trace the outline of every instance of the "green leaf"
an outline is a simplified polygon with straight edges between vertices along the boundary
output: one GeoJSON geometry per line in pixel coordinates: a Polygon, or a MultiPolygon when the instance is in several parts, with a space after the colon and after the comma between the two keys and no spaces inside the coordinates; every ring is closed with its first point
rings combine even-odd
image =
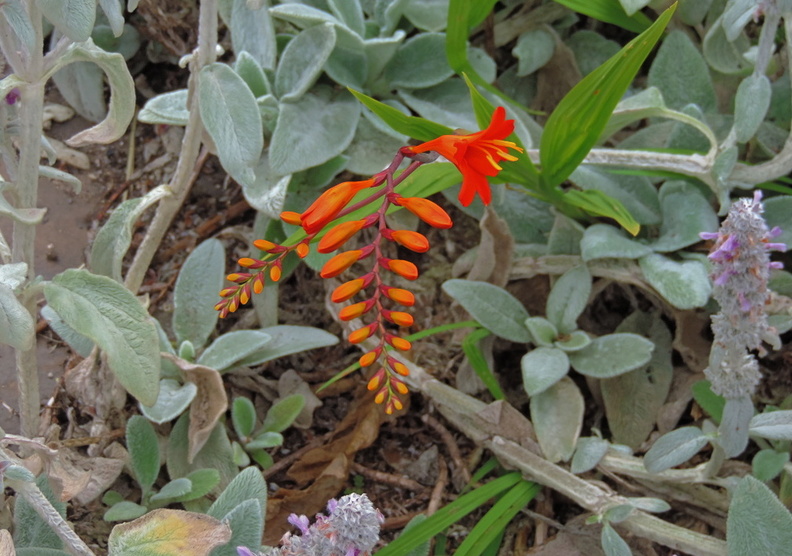
{"type": "Polygon", "coordinates": [[[543,182],[552,187],[564,181],[580,163],[600,136],[611,114],[642,64],[661,35],[675,8],[673,6],[662,14],[652,26],[625,46],[618,54],[587,76],[564,97],[548,119],[542,138],[540,148],[543,182]]]}
{"type": "Polygon", "coordinates": [[[173,478],[184,477],[199,469],[214,469],[218,471],[220,478],[220,482],[216,491],[226,487],[238,473],[238,468],[233,462],[233,450],[227,435],[224,423],[219,423],[215,426],[206,442],[199,452],[193,458],[192,463],[188,463],[189,445],[188,435],[189,415],[185,412],[179,418],[171,430],[169,438],[167,458],[166,464],[169,476],[173,478]]]}
{"type": "Polygon", "coordinates": [[[721,422],[722,418],[723,410],[726,400],[721,396],[714,393],[711,388],[711,383],[707,380],[702,380],[695,383],[691,388],[694,399],[713,420],[716,424],[721,422]]]}
{"type": "Polygon", "coordinates": [[[556,326],[560,334],[569,334],[578,328],[577,323],[578,318],[586,308],[591,291],[592,283],[592,276],[585,265],[579,265],[564,273],[555,283],[548,297],[546,309],[547,319],[556,326]]]}
{"type": "Polygon", "coordinates": [[[399,110],[354,90],[349,91],[363,104],[371,110],[389,126],[398,132],[424,142],[429,141],[443,135],[453,134],[453,129],[415,116],[407,116],[399,110]]]}
{"type": "Polygon", "coordinates": [[[260,507],[262,515],[266,515],[267,499],[267,486],[260,470],[254,467],[248,467],[240,472],[228,485],[207,511],[207,515],[221,519],[246,500],[253,499],[257,501],[260,507]]]}
{"type": "Polygon", "coordinates": [[[115,504],[106,511],[103,516],[103,520],[108,522],[121,521],[129,521],[145,515],[148,510],[146,507],[130,501],[122,501],[115,504]]]}
{"type": "Polygon", "coordinates": [[[518,63],[517,76],[525,76],[533,73],[545,65],[550,59],[555,51],[556,41],[555,36],[541,26],[540,27],[523,32],[519,37],[515,46],[512,50],[512,55],[518,59],[518,63]]]}
{"type": "Polygon", "coordinates": [[[162,379],[160,382],[159,394],[154,405],[149,407],[141,404],[140,407],[142,413],[151,421],[158,424],[162,424],[171,421],[180,415],[190,404],[197,394],[197,386],[192,382],[187,382],[182,384],[175,380],[171,379],[162,379]]]}
{"type": "Polygon", "coordinates": [[[92,143],[111,143],[121,138],[132,120],[135,112],[135,86],[123,56],[116,53],[107,53],[89,40],[76,44],[69,45],[64,53],[56,59],[56,63],[48,71],[41,81],[46,81],[57,71],[72,63],[89,62],[97,65],[105,73],[110,87],[111,95],[107,115],[104,120],[92,127],[78,133],[65,142],[72,147],[80,147],[92,143]]]}
{"type": "Polygon", "coordinates": [[[565,41],[565,45],[573,52],[579,69],[582,76],[586,76],[608,60],[612,56],[620,50],[621,46],[618,42],[611,40],[596,32],[591,30],[583,29],[574,33],[565,41]]]}
{"type": "Polygon", "coordinates": [[[702,43],[703,54],[710,67],[718,72],[730,75],[744,74],[750,71],[753,64],[746,56],[751,45],[751,40],[739,29],[736,36],[729,38],[723,24],[726,20],[720,17],[708,24],[709,28],[702,43]]]}
{"type": "Polygon", "coordinates": [[[573,455],[578,438],[580,434],[585,407],[585,402],[579,389],[569,377],[565,377],[549,388],[531,398],[530,407],[531,418],[541,448],[547,460],[553,463],[561,461],[568,461],[573,455]]]}
{"type": "Polygon", "coordinates": [[[223,284],[225,260],[225,250],[223,245],[218,239],[210,239],[203,242],[190,253],[182,267],[174,288],[172,325],[178,344],[188,340],[196,347],[203,347],[216,326],[219,313],[212,307],[217,298],[217,293],[223,284]]]}
{"type": "Polygon", "coordinates": [[[454,73],[445,57],[439,54],[443,52],[446,38],[444,33],[420,33],[402,44],[384,70],[384,76],[388,81],[390,87],[403,87],[413,89],[424,88],[439,84],[454,73]]]}
{"type": "Polygon", "coordinates": [[[740,481],[733,493],[729,509],[727,523],[727,546],[729,556],[753,556],[759,554],[781,554],[792,544],[792,516],[789,512],[768,487],[748,474],[740,481]]]}
{"type": "Polygon", "coordinates": [[[749,424],[756,411],[750,396],[743,397],[727,399],[724,407],[722,419],[718,429],[718,436],[717,441],[728,459],[738,456],[746,449],[749,439],[749,424]]]}
{"type": "Polygon", "coordinates": [[[610,524],[606,522],[603,525],[601,533],[601,542],[603,550],[606,556],[632,556],[632,552],[624,539],[614,530],[610,524]]]}
{"type": "Polygon", "coordinates": [[[505,399],[505,395],[502,390],[495,375],[490,368],[487,360],[479,345],[479,341],[490,335],[489,331],[483,328],[479,328],[466,336],[462,342],[462,348],[470,365],[492,395],[494,399],[499,400],[505,399]]]}
{"type": "Polygon", "coordinates": [[[568,178],[583,190],[597,190],[611,198],[619,201],[638,223],[644,225],[652,225],[661,223],[661,213],[659,199],[656,187],[646,176],[617,173],[593,166],[582,164],[568,178]]]}
{"type": "Polygon", "coordinates": [[[198,90],[201,119],[207,131],[214,141],[223,168],[236,180],[245,183],[251,182],[254,178],[253,169],[258,162],[263,146],[263,131],[260,113],[254,96],[244,80],[227,65],[219,63],[213,63],[203,67],[198,75],[198,90]]]}
{"type": "MultiPolygon", "coordinates": [[[[769,228],[777,226],[782,230],[782,234],[773,239],[777,242],[782,242],[787,246],[787,250],[792,249],[792,218],[789,217],[792,215],[792,196],[788,195],[781,195],[763,200],[764,212],[764,218],[769,228]]],[[[714,231],[714,229],[707,231],[714,231]]]]}
{"type": "Polygon", "coordinates": [[[607,224],[595,224],[586,228],[583,238],[580,243],[582,257],[585,262],[598,259],[615,258],[637,259],[641,257],[652,253],[652,249],[648,246],[628,238],[619,229],[607,224]]]}
{"type": "Polygon", "coordinates": [[[564,200],[570,205],[584,210],[590,214],[596,216],[611,218],[618,222],[622,227],[633,235],[637,235],[640,229],[640,225],[619,200],[615,199],[600,191],[593,189],[583,191],[571,189],[564,192],[564,200]]]}
{"type": "Polygon", "coordinates": [[[699,51],[687,34],[680,30],[676,30],[669,33],[660,47],[649,71],[648,84],[661,90],[666,103],[671,108],[679,110],[691,103],[699,106],[704,113],[716,112],[716,99],[707,64],[699,51]]]}
{"type": "Polygon", "coordinates": [[[583,437],[578,440],[573,458],[572,459],[570,468],[571,472],[577,474],[584,473],[595,468],[607,452],[609,445],[608,441],[598,437],[583,437]]]}
{"type": "Polygon", "coordinates": [[[580,351],[590,345],[592,340],[590,336],[585,332],[580,330],[576,330],[567,335],[562,336],[561,338],[553,342],[553,345],[557,348],[569,353],[580,351]]]}
{"type": "Polygon", "coordinates": [[[590,345],[583,349],[569,354],[570,363],[574,369],[582,374],[595,378],[610,378],[636,369],[648,363],[652,355],[654,348],[653,342],[637,334],[625,333],[613,333],[593,339],[590,345]]]}
{"type": "Polygon", "coordinates": [[[660,254],[650,254],[639,259],[639,265],[648,283],[657,290],[660,295],[673,306],[681,310],[703,307],[708,301],[711,291],[711,284],[707,270],[701,262],[694,260],[679,262],[674,261],[660,254]]]}
{"type": "Polygon", "coordinates": [[[377,556],[400,556],[419,546],[461,519],[494,497],[519,483],[524,481],[519,473],[512,472],[486,484],[458,498],[453,502],[443,507],[427,519],[411,528],[408,534],[402,534],[395,540],[377,552],[377,556]]]}
{"type": "MultiPolygon", "coordinates": [[[[30,504],[25,497],[19,496],[16,500],[13,515],[14,526],[13,543],[16,548],[29,547],[36,549],[60,549],[64,544],[49,524],[38,513],[37,508],[30,504]]],[[[46,474],[42,473],[35,480],[36,485],[62,518],[66,518],[66,504],[55,495],[50,485],[46,474]]],[[[10,472],[15,466],[5,468],[5,478],[9,479],[10,472]]],[[[32,473],[28,472],[31,483],[33,480],[32,473]]],[[[38,556],[39,552],[33,553],[38,556]]]]}
{"type": "Polygon", "coordinates": [[[260,544],[264,528],[264,516],[261,507],[256,499],[249,499],[244,501],[223,517],[223,522],[228,524],[231,528],[232,534],[231,539],[225,544],[216,548],[211,552],[209,556],[238,556],[237,546],[252,546],[256,547],[260,544]]]}
{"type": "Polygon", "coordinates": [[[756,453],[752,461],[752,473],[759,481],[766,482],[773,480],[783,471],[785,465],[790,461],[790,454],[787,452],[779,452],[773,449],[763,449],[756,453]]]}
{"type": "Polygon", "coordinates": [[[228,525],[206,515],[178,510],[157,509],[132,522],[118,525],[113,528],[108,541],[108,556],[206,556],[212,548],[225,543],[232,537],[228,525]]]}
{"type": "Polygon", "coordinates": [[[530,316],[523,306],[521,302],[505,290],[489,283],[456,279],[452,279],[443,283],[442,287],[444,291],[462,305],[475,320],[496,335],[511,341],[522,343],[527,343],[532,340],[524,324],[526,319],[530,316]]]}
{"type": "Polygon", "coordinates": [[[58,30],[74,42],[81,42],[89,39],[94,26],[96,15],[96,0],[36,0],[36,4],[43,14],[58,30]]]}
{"type": "Polygon", "coordinates": [[[249,53],[262,68],[269,70],[275,69],[277,50],[275,32],[268,7],[269,2],[265,0],[258,0],[259,8],[244,0],[232,0],[230,19],[227,23],[231,31],[231,39],[233,51],[238,55],[244,51],[249,53]]]}
{"type": "Polygon", "coordinates": [[[771,85],[769,79],[764,75],[751,74],[742,81],[738,87],[735,99],[734,118],[734,128],[738,142],[745,143],[752,138],[764,120],[770,105],[771,95],[771,85]]]}
{"type": "Polygon", "coordinates": [[[523,386],[527,394],[532,397],[543,392],[567,375],[570,366],[567,354],[562,350],[552,347],[539,347],[525,354],[521,359],[523,386]]]}
{"type": "Polygon", "coordinates": [[[298,394],[293,394],[283,398],[277,402],[270,408],[265,417],[262,427],[263,430],[269,432],[281,432],[290,426],[301,412],[305,404],[305,400],[303,396],[298,394]]]}
{"type": "Polygon", "coordinates": [[[164,501],[181,497],[189,493],[192,488],[192,482],[186,478],[178,478],[166,483],[159,492],[151,497],[151,501],[164,501]]]}
{"type": "Polygon", "coordinates": [[[70,269],[54,277],[52,281],[44,286],[44,293],[49,305],[72,329],[94,341],[107,355],[109,366],[123,386],[144,405],[152,405],[157,401],[160,369],[159,356],[159,342],[157,332],[148,314],[132,293],[117,282],[107,277],[94,275],[84,270],[70,269]]]}
{"type": "Polygon", "coordinates": [[[321,329],[307,326],[283,325],[278,325],[261,329],[260,332],[268,334],[272,339],[272,341],[240,361],[240,365],[253,366],[288,355],[305,351],[337,344],[339,338],[321,329]]]}
{"type": "Polygon", "coordinates": [[[393,57],[407,34],[402,30],[397,30],[391,37],[375,37],[364,40],[364,50],[367,60],[367,72],[368,70],[367,82],[371,83],[379,77],[387,64],[393,57]]]}
{"type": "Polygon", "coordinates": [[[658,473],[687,461],[700,451],[709,441],[709,437],[696,427],[689,426],[677,429],[658,438],[644,457],[644,466],[650,473],[658,473]]]}
{"type": "Polygon", "coordinates": [[[138,415],[134,415],[128,420],[126,431],[126,443],[130,458],[130,464],[136,479],[145,493],[149,491],[158,477],[160,468],[160,455],[158,439],[153,427],[147,419],[138,415]]]}
{"type": "Polygon", "coordinates": [[[670,504],[664,500],[658,498],[646,497],[633,497],[628,499],[628,503],[635,508],[652,513],[662,513],[670,510],[671,508],[670,504]]]}
{"type": "Polygon", "coordinates": [[[215,469],[198,469],[188,474],[186,478],[191,482],[192,486],[189,493],[182,496],[178,497],[176,501],[183,502],[195,500],[208,494],[220,483],[220,473],[215,469]]]}
{"type": "Polygon", "coordinates": [[[349,28],[357,34],[363,36],[365,32],[364,14],[359,0],[328,0],[329,7],[333,14],[349,28]]]}
{"type": "Polygon", "coordinates": [[[628,15],[620,4],[614,1],[608,0],[556,0],[561,4],[569,8],[585,15],[604,22],[614,24],[636,33],[641,33],[649,27],[651,22],[645,15],[639,12],[631,16],[628,15]]]}
{"type": "Polygon", "coordinates": [[[549,234],[547,245],[547,255],[576,255],[580,254],[580,245],[584,232],[584,228],[577,222],[561,214],[556,214],[555,220],[552,228],[549,234]]]}
{"type": "Polygon", "coordinates": [[[252,402],[249,398],[237,397],[232,401],[231,416],[235,432],[240,439],[244,439],[250,436],[255,428],[256,416],[256,409],[252,402]]]}
{"type": "MultiPolygon", "coordinates": [[[[349,31],[342,27],[336,27],[337,38],[336,44],[323,69],[331,79],[340,85],[357,88],[363,87],[369,75],[368,64],[369,59],[366,52],[365,43],[358,34],[349,31]]],[[[346,6],[353,2],[345,2],[346,6]]]]}
{"type": "Polygon", "coordinates": [[[234,69],[247,84],[253,94],[257,99],[272,92],[268,79],[261,67],[252,55],[245,51],[237,53],[236,59],[234,65],[234,69]]]}
{"type": "Polygon", "coordinates": [[[293,102],[298,100],[315,82],[319,76],[336,43],[336,35],[333,25],[329,23],[325,23],[304,30],[291,40],[282,53],[275,76],[275,92],[282,102],[293,102]]]}
{"type": "Polygon", "coordinates": [[[43,305],[40,310],[41,315],[49,324],[50,328],[58,334],[69,346],[73,350],[82,357],[85,358],[89,356],[95,345],[91,340],[80,334],[63,322],[56,312],[47,305],[43,305]]]}
{"type": "Polygon", "coordinates": [[[485,554],[485,551],[499,535],[502,535],[511,520],[532,501],[542,488],[539,484],[524,480],[517,484],[499,498],[489,511],[479,520],[455,552],[455,556],[479,556],[485,554]]]}
{"type": "Polygon", "coordinates": [[[187,89],[181,89],[157,95],[146,101],[143,107],[138,114],[138,121],[149,124],[160,124],[186,126],[189,119],[189,112],[187,108],[187,103],[188,93],[187,89]]]}
{"type": "Polygon", "coordinates": [[[147,209],[165,197],[170,195],[169,189],[164,186],[158,186],[141,197],[126,200],[113,210],[111,215],[96,235],[91,249],[90,268],[94,273],[112,278],[123,284],[122,269],[122,262],[132,242],[132,234],[135,224],[147,209]]]}
{"type": "Polygon", "coordinates": [[[255,439],[248,443],[245,447],[248,450],[257,450],[273,448],[282,445],[284,441],[283,435],[277,432],[271,432],[267,431],[258,435],[255,439]]]}
{"type": "Polygon", "coordinates": [[[525,325],[531,337],[531,342],[538,346],[551,347],[558,336],[558,331],[554,324],[547,319],[540,317],[531,317],[525,320],[525,325]]]}
{"type": "Polygon", "coordinates": [[[257,352],[272,341],[272,336],[260,330],[234,330],[218,337],[199,357],[197,363],[217,370],[222,372],[226,372],[251,355],[257,352]]]}
{"type": "Polygon", "coordinates": [[[27,350],[33,346],[35,338],[35,323],[32,316],[24,306],[18,300],[13,290],[4,284],[0,284],[0,344],[7,344],[19,350],[27,350]]]}
{"type": "Polygon", "coordinates": [[[756,415],[750,420],[749,430],[749,434],[772,440],[792,440],[792,410],[779,410],[756,415]]]}
{"type": "Polygon", "coordinates": [[[701,241],[699,233],[717,229],[719,224],[717,215],[706,198],[701,193],[699,189],[691,183],[680,180],[666,181],[660,189],[659,196],[662,208],[663,218],[658,238],[650,245],[657,252],[673,252],[697,243],[701,241]]]}
{"type": "Polygon", "coordinates": [[[635,508],[630,504],[621,504],[614,506],[612,506],[606,510],[602,516],[605,523],[619,523],[624,521],[634,513],[635,508]]]}
{"type": "Polygon", "coordinates": [[[344,92],[335,93],[324,87],[315,87],[311,92],[304,95],[297,101],[281,104],[280,112],[270,145],[270,164],[273,171],[281,175],[291,174],[323,163],[342,153],[352,141],[360,115],[360,106],[344,92]]]}
{"type": "Polygon", "coordinates": [[[436,32],[441,31],[445,29],[448,15],[449,0],[408,0],[404,10],[404,16],[415,26],[423,31],[436,32]]]}

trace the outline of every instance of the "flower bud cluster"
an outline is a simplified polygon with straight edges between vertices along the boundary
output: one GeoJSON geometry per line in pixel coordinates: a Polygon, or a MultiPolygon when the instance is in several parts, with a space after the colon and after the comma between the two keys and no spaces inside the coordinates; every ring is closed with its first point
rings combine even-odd
{"type": "Polygon", "coordinates": [[[783,267],[781,263],[770,261],[769,250],[785,251],[786,245],[770,241],[782,232],[777,228],[769,230],[762,216],[761,191],[756,191],[752,199],[740,199],[733,204],[718,233],[700,233],[703,239],[716,240],[708,257],[712,264],[713,296],[720,305],[720,311],[711,318],[714,341],[706,376],[711,381],[713,391],[727,398],[739,398],[752,395],[761,377],[756,359],[750,352],[756,350],[761,354],[765,353],[762,343],[766,342],[777,348],[781,346],[778,334],[768,323],[765,308],[769,298],[768,282],[770,270],[783,267]]]}
{"type": "MultiPolygon", "coordinates": [[[[328,516],[317,514],[314,524],[310,524],[308,516],[292,514],[287,520],[301,531],[299,536],[286,533],[282,539],[280,548],[272,549],[265,553],[268,556],[369,556],[379,539],[380,526],[384,519],[365,494],[360,495],[355,493],[344,496],[340,500],[331,499],[327,505],[328,516]]],[[[256,556],[255,552],[240,546],[237,550],[239,556],[256,556]]]]}

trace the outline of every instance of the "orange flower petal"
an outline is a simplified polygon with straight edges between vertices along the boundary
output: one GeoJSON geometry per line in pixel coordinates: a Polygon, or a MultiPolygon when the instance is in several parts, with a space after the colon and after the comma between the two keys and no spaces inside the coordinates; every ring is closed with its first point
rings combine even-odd
{"type": "Polygon", "coordinates": [[[270,277],[273,282],[277,282],[281,278],[282,272],[281,268],[277,265],[273,265],[270,269],[270,277]]]}
{"type": "Polygon", "coordinates": [[[382,388],[376,395],[374,399],[375,404],[379,404],[383,403],[388,392],[387,388],[382,388]]]}
{"type": "Polygon", "coordinates": [[[320,195],[301,216],[302,226],[307,233],[315,233],[319,231],[336,217],[358,192],[375,184],[373,179],[362,181],[344,182],[330,188],[320,195]]]}
{"type": "Polygon", "coordinates": [[[304,258],[308,255],[310,251],[310,246],[306,243],[301,243],[297,245],[296,250],[297,253],[300,259],[304,258]]]}
{"type": "Polygon", "coordinates": [[[262,251],[270,253],[278,253],[285,252],[286,248],[269,241],[261,239],[253,241],[254,246],[262,251]]]}
{"type": "Polygon", "coordinates": [[[320,273],[320,276],[325,279],[337,276],[347,269],[362,257],[364,251],[360,250],[354,250],[350,251],[347,251],[334,256],[324,265],[320,273]]]}
{"type": "Polygon", "coordinates": [[[411,350],[411,343],[406,339],[388,334],[386,337],[386,341],[396,349],[403,351],[411,350]]]}
{"type": "Polygon", "coordinates": [[[374,363],[378,356],[380,352],[379,347],[378,349],[370,352],[368,352],[359,358],[359,362],[362,367],[367,367],[374,363]]]}
{"type": "Polygon", "coordinates": [[[383,286],[384,294],[393,301],[405,306],[413,306],[415,303],[415,296],[408,290],[383,286]]]}
{"type": "Polygon", "coordinates": [[[416,252],[423,253],[429,250],[430,245],[426,237],[421,233],[405,230],[401,230],[397,231],[394,231],[391,235],[394,241],[411,250],[416,252]]]}
{"type": "Polygon", "coordinates": [[[319,242],[317,249],[319,253],[329,253],[339,248],[365,226],[365,220],[355,220],[336,225],[325,234],[319,242]]]}
{"type": "Polygon", "coordinates": [[[376,390],[382,383],[385,376],[385,369],[380,369],[369,381],[366,388],[370,391],[376,390]]]}
{"type": "Polygon", "coordinates": [[[285,222],[292,225],[300,226],[302,222],[302,218],[300,214],[292,211],[285,211],[280,214],[280,218],[285,222]]]}
{"type": "Polygon", "coordinates": [[[392,357],[388,357],[387,361],[391,368],[397,373],[403,376],[409,376],[409,370],[406,365],[405,365],[399,361],[392,357]]]}
{"type": "Polygon", "coordinates": [[[230,287],[222,289],[219,293],[219,296],[223,298],[227,298],[235,294],[238,289],[238,287],[230,287]]]}
{"type": "Polygon", "coordinates": [[[413,280],[417,279],[419,275],[417,267],[409,261],[397,259],[387,260],[385,265],[389,270],[408,280],[413,280]]]}
{"type": "Polygon", "coordinates": [[[353,304],[345,307],[340,310],[338,316],[340,320],[345,321],[351,320],[364,314],[372,308],[375,300],[371,299],[366,301],[353,304]]]}
{"type": "Polygon", "coordinates": [[[264,277],[263,272],[259,272],[254,279],[253,284],[253,289],[254,293],[259,294],[263,291],[264,285],[264,277]]]}
{"type": "Polygon", "coordinates": [[[413,325],[414,321],[413,317],[409,313],[397,311],[393,311],[383,310],[382,313],[385,318],[391,322],[395,323],[399,326],[408,327],[413,325]]]}
{"type": "Polygon", "coordinates": [[[397,197],[395,203],[403,207],[431,226],[440,229],[447,229],[452,227],[453,223],[449,215],[438,205],[430,200],[418,197],[397,197]]]}
{"type": "Polygon", "coordinates": [[[245,268],[251,268],[256,269],[264,267],[267,263],[263,261],[255,259],[245,257],[238,260],[239,265],[245,268]]]}
{"type": "Polygon", "coordinates": [[[394,379],[391,379],[390,383],[392,387],[394,387],[400,394],[404,395],[408,393],[409,391],[408,387],[402,382],[398,380],[394,379]]]}
{"type": "Polygon", "coordinates": [[[354,331],[349,334],[348,339],[349,343],[353,344],[357,344],[365,340],[371,336],[374,332],[378,323],[373,323],[370,325],[366,326],[354,331]]]}
{"type": "Polygon", "coordinates": [[[359,278],[347,282],[337,287],[331,295],[331,300],[335,303],[340,303],[350,299],[365,287],[364,278],[359,278]]]}

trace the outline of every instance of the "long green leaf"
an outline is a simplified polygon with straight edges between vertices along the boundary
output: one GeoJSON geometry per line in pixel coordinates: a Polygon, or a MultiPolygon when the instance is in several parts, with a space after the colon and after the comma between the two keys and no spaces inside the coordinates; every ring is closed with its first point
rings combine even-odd
{"type": "Polygon", "coordinates": [[[407,553],[461,519],[485,503],[491,498],[501,493],[519,483],[524,482],[520,474],[516,472],[512,472],[486,484],[448,504],[423,522],[410,529],[409,535],[402,535],[383,549],[377,552],[377,556],[395,556],[407,553]]]}
{"type": "Polygon", "coordinates": [[[456,551],[456,556],[474,556],[484,553],[485,549],[502,533],[513,517],[529,503],[541,489],[540,485],[529,481],[523,480],[510,489],[487,513],[476,525],[456,551]]]}
{"type": "Polygon", "coordinates": [[[582,161],[600,136],[614,109],[631,83],[640,67],[662,34],[676,7],[675,4],[662,14],[652,26],[625,46],[622,50],[579,82],[561,101],[548,120],[541,140],[540,153],[543,180],[547,186],[555,186],[563,182],[582,161]]]}
{"type": "Polygon", "coordinates": [[[463,340],[462,345],[463,350],[471,366],[487,388],[496,400],[504,400],[505,396],[499,385],[497,380],[487,363],[481,350],[478,346],[478,342],[491,334],[489,331],[483,328],[479,328],[470,334],[463,340]]]}
{"type": "Polygon", "coordinates": [[[419,117],[406,115],[394,108],[355,90],[349,89],[352,94],[363,104],[370,109],[388,125],[398,132],[424,142],[432,140],[442,135],[453,134],[452,129],[437,123],[419,117]]]}
{"type": "Polygon", "coordinates": [[[620,26],[628,30],[638,33],[642,32],[650,26],[651,20],[641,12],[637,12],[632,16],[628,16],[618,0],[555,0],[559,3],[573,10],[598,20],[620,26]]]}

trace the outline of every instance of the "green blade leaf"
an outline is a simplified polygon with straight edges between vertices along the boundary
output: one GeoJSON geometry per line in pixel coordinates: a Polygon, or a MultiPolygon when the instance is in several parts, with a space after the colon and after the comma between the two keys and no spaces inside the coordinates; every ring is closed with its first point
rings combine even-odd
{"type": "Polygon", "coordinates": [[[612,0],[555,0],[559,3],[573,10],[598,20],[616,25],[637,33],[643,32],[650,26],[651,22],[647,16],[638,12],[629,17],[619,2],[612,0]]]}
{"type": "Polygon", "coordinates": [[[563,182],[581,162],[600,136],[612,113],[640,67],[658,40],[675,9],[673,5],[662,14],[652,26],[625,46],[621,51],[583,79],[564,97],[548,119],[541,141],[540,152],[543,179],[548,186],[554,186],[563,182]]]}
{"type": "Polygon", "coordinates": [[[438,136],[452,134],[452,129],[437,123],[415,116],[408,116],[396,109],[355,90],[349,89],[352,94],[363,104],[371,110],[388,125],[398,132],[424,142],[437,138],[438,136]]]}

